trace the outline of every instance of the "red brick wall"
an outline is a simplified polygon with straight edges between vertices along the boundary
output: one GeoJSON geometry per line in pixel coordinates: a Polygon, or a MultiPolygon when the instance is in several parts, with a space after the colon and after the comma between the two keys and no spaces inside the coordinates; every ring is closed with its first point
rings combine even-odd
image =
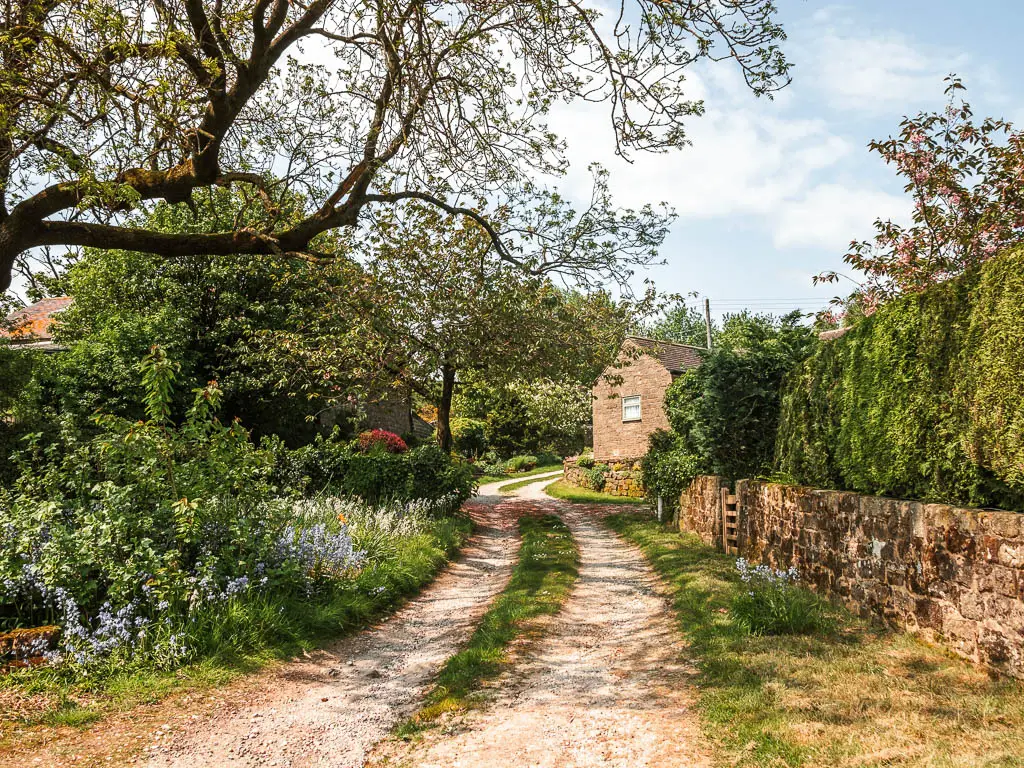
{"type": "Polygon", "coordinates": [[[605,460],[643,457],[648,451],[648,436],[658,429],[668,429],[669,425],[664,410],[664,394],[672,380],[672,374],[654,356],[643,355],[631,360],[626,356],[620,356],[620,361],[629,363],[621,368],[613,368],[605,373],[622,378],[622,383],[614,386],[609,385],[602,376],[593,388],[593,445],[595,460],[605,460]],[[642,421],[623,423],[621,396],[641,395],[642,421]]]}

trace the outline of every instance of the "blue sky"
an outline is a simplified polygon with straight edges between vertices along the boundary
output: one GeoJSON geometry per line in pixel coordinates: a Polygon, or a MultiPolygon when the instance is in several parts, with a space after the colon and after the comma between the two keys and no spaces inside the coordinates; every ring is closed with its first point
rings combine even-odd
{"type": "Polygon", "coordinates": [[[976,116],[997,115],[1024,125],[1024,103],[1018,74],[1024,69],[1019,39],[1024,7],[1019,3],[982,0],[970,4],[951,0],[860,0],[855,4],[832,4],[807,0],[780,0],[780,19],[790,36],[784,47],[794,66],[793,83],[773,100],[758,99],[743,89],[736,72],[725,62],[690,75],[692,90],[706,99],[707,114],[689,123],[693,146],[668,155],[636,156],[632,165],[613,157],[609,131],[594,131],[594,108],[574,106],[560,110],[551,123],[569,142],[572,169],[567,190],[583,195],[586,163],[597,160],[610,169],[612,188],[620,204],[633,206],[665,200],[680,214],[661,252],[668,263],[647,273],[662,290],[708,296],[716,314],[745,305],[760,311],[816,310],[841,289],[836,286],[812,286],[811,276],[825,269],[840,269],[848,242],[871,237],[875,218],[905,219],[909,206],[899,178],[865,147],[870,140],[894,134],[903,115],[943,108],[943,77],[954,71],[964,79],[976,116]]]}

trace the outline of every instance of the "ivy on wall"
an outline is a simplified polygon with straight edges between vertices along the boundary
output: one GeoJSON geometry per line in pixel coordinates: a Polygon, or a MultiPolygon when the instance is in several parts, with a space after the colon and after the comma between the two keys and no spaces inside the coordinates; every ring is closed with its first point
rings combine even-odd
{"type": "Polygon", "coordinates": [[[820,343],[815,353],[787,376],[776,444],[776,470],[796,482],[875,494],[985,506],[1024,509],[1024,306],[1024,249],[1016,249],[986,263],[980,270],[890,302],[837,339],[820,343]]]}

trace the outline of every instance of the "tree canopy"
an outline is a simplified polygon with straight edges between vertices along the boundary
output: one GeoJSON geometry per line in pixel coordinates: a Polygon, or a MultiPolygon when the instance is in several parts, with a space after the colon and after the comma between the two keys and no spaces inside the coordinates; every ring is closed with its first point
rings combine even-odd
{"type": "Polygon", "coordinates": [[[450,446],[451,405],[460,374],[471,374],[495,386],[519,380],[564,376],[574,381],[591,381],[612,358],[634,313],[644,313],[653,298],[614,301],[604,292],[581,293],[560,288],[546,278],[530,276],[491,255],[492,242],[480,225],[416,204],[393,216],[372,237],[360,242],[368,271],[373,277],[374,313],[371,327],[396,379],[407,383],[438,408],[438,438],[444,448],[450,446]]]}
{"type": "MultiPolygon", "coordinates": [[[[563,141],[546,123],[556,101],[606,102],[618,152],[657,151],[685,144],[684,120],[704,110],[684,89],[684,70],[700,60],[731,59],[756,94],[770,93],[788,82],[788,65],[778,46],[784,38],[772,0],[631,0],[608,14],[574,0],[424,3],[420,0],[115,0],[10,0],[0,14],[0,289],[9,287],[13,262],[34,248],[87,246],[143,251],[163,256],[316,253],[322,233],[356,225],[378,207],[415,199],[476,219],[503,258],[535,274],[608,275],[616,265],[570,245],[575,232],[618,233],[644,221],[615,216],[598,193],[591,208],[569,222],[557,193],[537,188],[530,179],[566,170],[563,141]],[[159,231],[131,215],[154,201],[190,204],[196,189],[237,186],[269,215],[263,226],[184,232],[159,231]],[[540,215],[560,224],[569,247],[553,247],[533,220],[540,215]],[[298,219],[278,213],[282,196],[300,192],[308,202],[298,219]],[[497,227],[491,213],[517,210],[497,227]]],[[[615,255],[641,265],[652,256],[640,227],[634,249],[615,255]]]]}

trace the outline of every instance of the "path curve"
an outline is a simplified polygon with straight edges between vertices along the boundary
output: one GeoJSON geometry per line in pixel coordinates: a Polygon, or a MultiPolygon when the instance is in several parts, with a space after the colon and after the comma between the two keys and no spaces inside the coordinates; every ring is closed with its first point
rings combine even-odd
{"type": "Polygon", "coordinates": [[[423,692],[443,662],[467,640],[478,618],[508,580],[518,546],[517,512],[489,498],[467,506],[478,527],[459,558],[421,594],[390,619],[375,628],[346,639],[308,659],[289,663],[262,677],[256,698],[226,705],[204,720],[190,723],[178,733],[158,734],[146,749],[150,768],[217,768],[221,766],[362,766],[369,750],[415,710],[423,692]]]}
{"type": "Polygon", "coordinates": [[[693,704],[692,667],[688,664],[667,598],[661,593],[657,578],[639,551],[610,532],[599,520],[602,515],[623,509],[601,505],[584,506],[555,501],[543,494],[544,482],[522,488],[519,510],[557,513],[567,522],[581,550],[580,579],[561,613],[552,620],[535,646],[524,651],[509,671],[490,688],[493,697],[486,704],[409,746],[391,744],[380,752],[396,764],[430,768],[574,767],[685,768],[711,764],[693,704]]]}

